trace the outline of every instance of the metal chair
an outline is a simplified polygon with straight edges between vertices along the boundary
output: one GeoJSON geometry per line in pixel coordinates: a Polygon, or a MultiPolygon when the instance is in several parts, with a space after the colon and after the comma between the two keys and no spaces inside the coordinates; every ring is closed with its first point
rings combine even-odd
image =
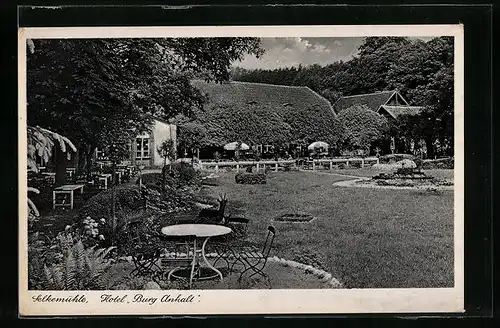
{"type": "Polygon", "coordinates": [[[143,230],[142,221],[134,221],[128,223],[129,241],[129,247],[131,247],[131,253],[132,261],[134,264],[134,269],[129,273],[133,277],[140,275],[150,275],[154,274],[156,270],[161,270],[160,266],[157,263],[160,258],[161,253],[161,249],[156,246],[153,239],[148,240],[150,236],[146,236],[143,230]]]}
{"type": "Polygon", "coordinates": [[[234,267],[237,256],[233,249],[236,247],[241,246],[247,234],[249,219],[241,217],[236,217],[226,216],[224,219],[224,225],[229,227],[233,230],[231,234],[218,237],[210,244],[210,248],[217,255],[213,263],[214,265],[221,260],[225,262],[229,271],[231,271],[234,267]]]}
{"type": "MultiPolygon", "coordinates": [[[[254,247],[245,247],[237,252],[237,260],[243,264],[245,268],[241,273],[238,279],[240,281],[245,273],[249,271],[253,271],[249,278],[257,274],[263,277],[270,283],[268,275],[263,271],[267,263],[269,254],[271,250],[274,240],[276,232],[275,228],[272,226],[268,226],[266,239],[261,249],[254,247]]],[[[235,262],[233,266],[237,263],[235,262]]]]}

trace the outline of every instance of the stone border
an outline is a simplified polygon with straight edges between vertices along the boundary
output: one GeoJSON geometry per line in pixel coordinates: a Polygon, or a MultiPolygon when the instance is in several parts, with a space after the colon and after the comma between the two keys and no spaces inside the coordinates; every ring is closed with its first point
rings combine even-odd
{"type": "Polygon", "coordinates": [[[278,224],[306,224],[311,223],[317,220],[317,217],[311,216],[312,218],[308,221],[292,221],[280,220],[276,220],[276,218],[271,219],[270,221],[275,223],[278,224]]]}
{"type": "Polygon", "coordinates": [[[268,257],[268,260],[274,262],[282,264],[284,266],[288,266],[300,269],[307,273],[311,273],[323,282],[329,285],[333,288],[343,288],[342,283],[337,279],[333,277],[331,273],[321,269],[315,268],[313,266],[309,265],[290,260],[283,259],[276,256],[268,257]]]}
{"type": "MultiPolygon", "coordinates": [[[[294,268],[302,270],[306,273],[310,273],[312,274],[324,283],[329,285],[332,288],[343,288],[343,284],[337,279],[332,276],[332,274],[324,270],[313,267],[313,266],[298,262],[281,258],[280,259],[278,256],[268,257],[268,261],[278,263],[285,267],[288,266],[294,268]]],[[[170,253],[167,255],[178,255],[172,258],[186,258],[186,253],[170,253]]],[[[206,258],[214,258],[219,256],[215,253],[206,254],[206,258]]],[[[120,258],[131,263],[132,261],[131,256],[120,258]]],[[[171,256],[164,256],[160,258],[168,258],[171,256]]]]}
{"type": "Polygon", "coordinates": [[[350,180],[344,180],[332,183],[333,186],[346,187],[370,188],[375,189],[380,189],[403,190],[420,190],[424,191],[429,189],[433,191],[442,190],[454,190],[454,186],[435,186],[431,185],[427,186],[390,186],[367,184],[360,184],[357,182],[365,180],[369,180],[372,178],[360,177],[359,178],[350,180]]]}

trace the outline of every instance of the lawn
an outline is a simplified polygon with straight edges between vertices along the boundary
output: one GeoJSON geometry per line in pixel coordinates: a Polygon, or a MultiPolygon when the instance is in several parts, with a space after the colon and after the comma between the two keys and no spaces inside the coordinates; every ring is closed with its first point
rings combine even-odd
{"type": "MultiPolygon", "coordinates": [[[[218,193],[227,193],[229,200],[226,213],[246,216],[250,221],[248,235],[251,242],[263,242],[267,225],[274,224],[278,230],[272,255],[292,260],[310,257],[319,259],[324,269],[330,272],[348,288],[398,288],[453,287],[453,191],[434,194],[419,191],[337,187],[331,184],[336,181],[345,180],[345,176],[307,172],[271,172],[266,185],[239,185],[234,182],[234,173],[221,173],[219,186],[205,187],[202,192],[207,196],[217,197],[218,193]],[[316,219],[309,223],[295,223],[273,222],[273,218],[288,213],[305,213],[313,215],[316,219]]],[[[353,174],[355,170],[342,170],[342,174],[353,174]]]]}

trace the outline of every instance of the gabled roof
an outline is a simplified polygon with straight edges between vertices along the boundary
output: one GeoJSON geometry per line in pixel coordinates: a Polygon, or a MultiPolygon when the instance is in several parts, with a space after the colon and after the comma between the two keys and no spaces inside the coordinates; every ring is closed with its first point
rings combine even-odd
{"type": "Polygon", "coordinates": [[[401,116],[406,115],[416,115],[420,113],[423,109],[425,107],[415,106],[396,106],[382,105],[381,107],[380,105],[379,113],[383,110],[384,110],[390,115],[394,118],[396,119],[401,116]]]}
{"type": "Polygon", "coordinates": [[[309,107],[319,107],[336,115],[330,102],[312,90],[307,87],[297,86],[290,86],[256,83],[233,81],[220,84],[218,83],[209,83],[199,80],[193,80],[192,84],[208,96],[208,102],[212,104],[217,104],[230,103],[242,106],[248,106],[248,104],[254,104],[266,107],[271,107],[276,110],[290,106],[297,110],[303,110],[309,107]]]}
{"type": "Polygon", "coordinates": [[[397,91],[383,91],[381,92],[365,94],[346,96],[340,98],[334,103],[333,108],[337,114],[346,109],[354,105],[365,105],[371,110],[377,112],[380,107],[388,102],[397,91]]]}
{"type": "Polygon", "coordinates": [[[207,98],[203,111],[200,111],[198,119],[207,125],[211,138],[218,143],[234,142],[236,138],[245,138],[240,140],[248,144],[259,144],[271,142],[310,142],[322,139],[328,139],[331,143],[338,135],[337,130],[341,128],[330,102],[307,87],[297,86],[289,86],[242,82],[210,83],[198,80],[193,80],[192,85],[200,90],[207,98]]]}

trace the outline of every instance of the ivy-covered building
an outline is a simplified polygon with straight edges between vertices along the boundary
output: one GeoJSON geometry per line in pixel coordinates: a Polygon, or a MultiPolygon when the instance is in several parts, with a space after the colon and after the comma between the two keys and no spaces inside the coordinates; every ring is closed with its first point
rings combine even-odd
{"type": "Polygon", "coordinates": [[[371,110],[390,119],[396,120],[399,117],[403,115],[417,115],[423,108],[419,106],[411,106],[399,92],[394,90],[395,91],[384,91],[373,93],[340,97],[332,106],[337,114],[346,109],[355,105],[365,105],[371,110]]]}
{"type": "MultiPolygon", "coordinates": [[[[397,122],[397,120],[404,116],[411,116],[418,115],[424,108],[420,106],[411,106],[401,94],[397,91],[384,91],[373,93],[340,97],[333,105],[334,110],[338,114],[347,109],[353,106],[359,105],[363,105],[370,110],[375,112],[387,118],[389,122],[397,122]]],[[[421,148],[423,141],[421,140],[407,140],[404,138],[399,138],[394,134],[393,139],[394,152],[414,152],[414,149],[421,148]],[[418,143],[418,147],[416,147],[416,143],[418,143]]]]}
{"type": "MultiPolygon", "coordinates": [[[[172,140],[175,150],[177,146],[177,126],[156,118],[155,118],[150,132],[145,132],[137,135],[133,141],[132,139],[129,146],[130,148],[130,158],[124,161],[123,164],[137,165],[147,167],[158,167],[163,165],[163,161],[157,150],[158,146],[165,140],[172,140]]],[[[105,153],[99,149],[95,149],[95,161],[107,161],[108,159],[105,153]]]]}
{"type": "Polygon", "coordinates": [[[290,86],[243,82],[209,83],[195,79],[192,84],[199,89],[206,98],[203,112],[199,116],[199,121],[209,129],[209,137],[213,142],[213,146],[201,151],[202,158],[210,158],[213,150],[227,143],[238,141],[249,145],[257,152],[262,153],[271,152],[274,145],[286,145],[286,149],[295,148],[302,148],[315,141],[324,141],[330,144],[335,144],[340,137],[342,132],[334,110],[329,101],[309,88],[302,86],[290,86]]]}

